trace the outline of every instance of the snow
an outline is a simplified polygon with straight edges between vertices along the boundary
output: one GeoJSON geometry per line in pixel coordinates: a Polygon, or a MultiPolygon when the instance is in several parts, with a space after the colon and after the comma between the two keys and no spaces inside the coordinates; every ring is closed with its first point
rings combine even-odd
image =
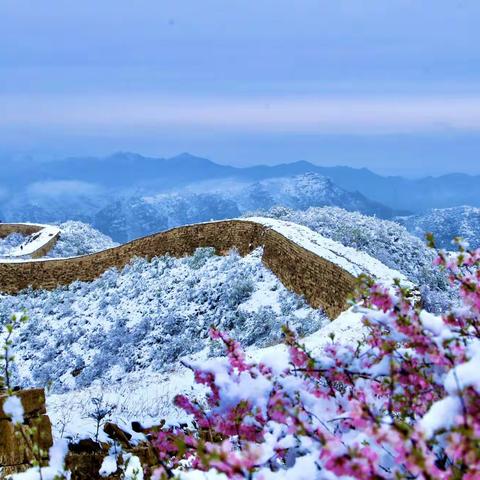
{"type": "Polygon", "coordinates": [[[15,249],[22,244],[25,240],[25,236],[19,233],[13,233],[5,237],[0,239],[0,257],[7,257],[10,255],[11,251],[15,249]]]}
{"type": "Polygon", "coordinates": [[[27,237],[25,241],[9,252],[9,257],[14,258],[22,257],[21,258],[29,257],[44,246],[55,237],[60,234],[60,229],[56,227],[52,226],[44,226],[44,228],[38,232],[27,237]]]}
{"type": "Polygon", "coordinates": [[[433,209],[421,214],[404,217],[399,217],[397,220],[404,225],[413,234],[424,239],[427,232],[433,233],[435,238],[436,243],[439,248],[452,249],[452,239],[456,237],[461,237],[470,244],[470,247],[474,249],[480,247],[480,208],[464,205],[455,207],[433,209]]]}
{"type": "Polygon", "coordinates": [[[45,467],[33,467],[24,472],[12,475],[12,480],[56,480],[59,478],[64,478],[64,460],[68,450],[68,443],[64,440],[57,440],[49,450],[49,465],[45,467]]]}
{"type": "Polygon", "coordinates": [[[356,277],[363,273],[372,277],[385,284],[392,284],[395,279],[399,280],[405,285],[412,285],[403,274],[386,266],[379,261],[365,253],[343,245],[320,235],[307,227],[291,222],[283,221],[265,217],[248,217],[242,220],[255,222],[270,228],[309,251],[339,266],[356,277]]]}
{"type": "MultiPolygon", "coordinates": [[[[87,417],[88,405],[89,400],[102,394],[105,402],[116,405],[111,420],[133,435],[134,441],[143,439],[142,435],[132,431],[130,422],[134,420],[140,421],[144,426],[155,425],[161,417],[169,424],[188,423],[189,417],[182,411],[173,406],[173,399],[178,394],[187,394],[201,397],[203,387],[195,384],[192,371],[176,361],[168,372],[134,372],[126,374],[116,383],[98,382],[86,388],[81,388],[67,392],[47,395],[47,409],[53,425],[55,435],[74,438],[92,437],[96,428],[93,421],[87,417]]],[[[302,343],[315,355],[320,355],[324,347],[331,341],[330,334],[335,331],[335,340],[341,343],[350,345],[360,339],[366,333],[361,322],[362,314],[350,308],[334,321],[327,324],[314,333],[303,338],[302,343]]],[[[247,348],[247,358],[265,363],[277,373],[283,370],[289,361],[289,355],[286,347],[282,343],[260,349],[254,346],[247,348]]],[[[188,364],[204,363],[212,359],[206,349],[184,357],[182,361],[188,364]]],[[[259,396],[262,385],[242,383],[242,388],[249,392],[253,401],[259,396]]],[[[99,439],[106,440],[102,433],[99,439]]]]}
{"type": "Polygon", "coordinates": [[[101,467],[99,471],[99,474],[103,477],[107,477],[112,474],[116,472],[118,467],[117,464],[116,454],[110,454],[103,459],[101,467]]]}
{"type": "Polygon", "coordinates": [[[3,410],[6,415],[11,417],[13,423],[18,424],[22,424],[24,420],[23,416],[24,414],[24,410],[20,398],[16,396],[9,396],[5,401],[3,405],[3,410]]]}
{"type": "Polygon", "coordinates": [[[127,466],[123,476],[124,480],[143,480],[144,476],[142,466],[138,457],[136,456],[131,456],[128,460],[127,466]]]}
{"type": "Polygon", "coordinates": [[[21,305],[28,311],[29,321],[18,329],[17,335],[20,340],[16,354],[20,360],[15,378],[19,385],[44,385],[51,382],[53,390],[76,389],[89,385],[97,379],[114,382],[121,380],[125,374],[133,371],[156,372],[167,370],[181,357],[204,349],[209,345],[208,332],[212,324],[231,333],[245,345],[270,345],[281,341],[281,326],[287,322],[302,335],[312,333],[329,320],[322,312],[308,306],[302,298],[286,289],[261,261],[262,251],[258,249],[244,258],[233,252],[226,256],[215,256],[213,249],[198,249],[192,257],[181,258],[159,257],[150,261],[137,259],[120,271],[109,270],[92,282],[78,282],[50,291],[26,291],[14,296],[0,294],[0,323],[21,305]]]}
{"type": "Polygon", "coordinates": [[[115,242],[109,237],[100,232],[89,225],[81,222],[73,221],[69,221],[58,225],[61,233],[58,240],[53,248],[46,254],[46,258],[68,258],[77,256],[90,254],[118,246],[119,244],[115,242]]]}
{"type": "Polygon", "coordinates": [[[473,387],[478,392],[480,392],[480,340],[477,339],[469,345],[469,352],[471,356],[470,360],[453,368],[447,375],[445,379],[444,386],[448,393],[454,395],[460,391],[469,387],[473,387]]]}
{"type": "Polygon", "coordinates": [[[430,438],[435,432],[444,428],[450,428],[454,423],[457,416],[461,413],[462,409],[461,400],[457,397],[448,396],[434,403],[420,421],[420,426],[427,438],[430,438]]]}

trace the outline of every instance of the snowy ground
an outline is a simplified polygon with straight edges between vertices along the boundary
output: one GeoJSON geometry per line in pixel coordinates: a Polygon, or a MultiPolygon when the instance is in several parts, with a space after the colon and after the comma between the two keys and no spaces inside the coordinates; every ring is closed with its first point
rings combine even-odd
{"type": "MultiPolygon", "coordinates": [[[[131,430],[131,421],[140,421],[144,426],[157,425],[160,419],[165,419],[170,423],[189,422],[184,412],[174,407],[172,402],[176,394],[191,392],[202,398],[202,388],[194,383],[192,372],[177,361],[168,373],[148,372],[131,372],[114,384],[98,381],[86,388],[64,393],[47,395],[47,406],[56,437],[69,437],[74,438],[93,437],[95,433],[95,422],[90,416],[93,410],[92,398],[101,399],[104,406],[110,406],[112,410],[109,420],[113,421],[132,434],[136,438],[142,437],[131,430]]],[[[335,340],[351,344],[361,339],[364,332],[361,322],[361,315],[348,310],[335,320],[326,324],[316,332],[305,337],[303,341],[310,352],[317,355],[326,343],[331,341],[330,334],[335,332],[335,340]]],[[[269,347],[259,348],[254,346],[247,349],[248,356],[255,360],[270,359],[287,354],[284,345],[275,345],[269,347]]],[[[209,353],[207,348],[195,354],[184,356],[183,361],[205,359],[209,353]]]]}

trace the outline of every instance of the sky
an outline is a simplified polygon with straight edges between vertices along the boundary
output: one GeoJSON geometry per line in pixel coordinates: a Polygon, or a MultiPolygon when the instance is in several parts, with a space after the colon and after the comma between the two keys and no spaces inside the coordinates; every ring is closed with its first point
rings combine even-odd
{"type": "Polygon", "coordinates": [[[163,157],[186,151],[223,163],[246,165],[306,160],[323,165],[347,165],[370,168],[380,173],[417,176],[458,171],[480,174],[480,28],[480,2],[474,0],[132,0],[1,0],[0,5],[0,158],[59,158],[68,156],[105,155],[122,150],[163,157]]]}

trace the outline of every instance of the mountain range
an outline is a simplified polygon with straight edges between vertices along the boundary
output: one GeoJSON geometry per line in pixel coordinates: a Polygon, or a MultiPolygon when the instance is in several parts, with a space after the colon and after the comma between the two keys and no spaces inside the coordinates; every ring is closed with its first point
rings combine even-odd
{"type": "Polygon", "coordinates": [[[359,211],[365,214],[389,218],[395,214],[393,210],[370,200],[358,193],[347,192],[333,183],[330,179],[313,173],[260,181],[242,186],[228,189],[224,187],[217,193],[192,192],[188,191],[181,193],[163,193],[151,196],[141,196],[135,195],[114,200],[96,213],[91,221],[96,228],[112,237],[115,241],[122,242],[180,225],[205,221],[237,217],[248,212],[265,211],[276,205],[280,205],[299,210],[319,206],[339,206],[350,211],[359,211]]]}
{"type": "Polygon", "coordinates": [[[367,169],[358,169],[344,166],[330,167],[318,165],[303,161],[271,166],[263,165],[247,167],[236,167],[218,164],[210,160],[185,153],[171,158],[159,158],[147,157],[132,153],[118,153],[104,158],[84,157],[42,162],[3,161],[4,167],[0,173],[0,188],[16,191],[26,188],[30,185],[47,182],[77,182],[107,189],[153,192],[176,190],[201,182],[230,181],[251,183],[268,179],[293,176],[308,173],[316,173],[328,178],[339,187],[350,192],[357,192],[392,209],[420,213],[428,209],[470,205],[480,207],[480,177],[457,173],[435,177],[412,179],[396,176],[381,176],[367,169]]]}

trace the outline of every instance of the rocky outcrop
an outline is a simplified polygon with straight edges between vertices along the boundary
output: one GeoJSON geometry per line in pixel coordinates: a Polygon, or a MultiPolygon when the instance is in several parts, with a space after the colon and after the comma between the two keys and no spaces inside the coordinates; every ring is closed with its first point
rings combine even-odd
{"type": "MultiPolygon", "coordinates": [[[[5,478],[9,474],[27,469],[35,458],[33,451],[33,445],[38,446],[43,452],[48,453],[48,450],[52,444],[52,433],[50,420],[46,413],[44,389],[31,389],[19,391],[13,394],[21,400],[24,412],[24,422],[20,425],[14,425],[10,418],[3,412],[3,404],[8,397],[5,395],[0,396],[0,479],[5,478]],[[31,434],[33,428],[35,432],[31,434]]],[[[46,460],[46,456],[42,458],[46,460]]]]}
{"type": "MultiPolygon", "coordinates": [[[[13,394],[21,400],[24,411],[24,421],[22,425],[14,425],[9,417],[3,412],[3,405],[8,396],[0,395],[0,480],[9,479],[12,474],[24,471],[31,467],[31,461],[39,459],[33,455],[33,449],[38,447],[44,454],[40,459],[42,464],[48,464],[48,451],[52,444],[52,430],[50,421],[46,411],[44,389],[19,390],[13,394]],[[36,432],[31,435],[32,427],[36,432]]],[[[69,450],[65,460],[65,467],[70,473],[70,480],[94,480],[104,478],[112,480],[118,480],[122,478],[122,462],[127,461],[129,454],[138,457],[146,472],[151,473],[158,464],[158,459],[152,445],[148,441],[135,444],[130,443],[131,435],[124,431],[115,424],[107,423],[103,428],[109,438],[119,446],[118,465],[118,471],[106,477],[102,477],[99,473],[104,458],[109,454],[110,444],[96,442],[90,439],[85,439],[69,445],[69,450]]]]}

